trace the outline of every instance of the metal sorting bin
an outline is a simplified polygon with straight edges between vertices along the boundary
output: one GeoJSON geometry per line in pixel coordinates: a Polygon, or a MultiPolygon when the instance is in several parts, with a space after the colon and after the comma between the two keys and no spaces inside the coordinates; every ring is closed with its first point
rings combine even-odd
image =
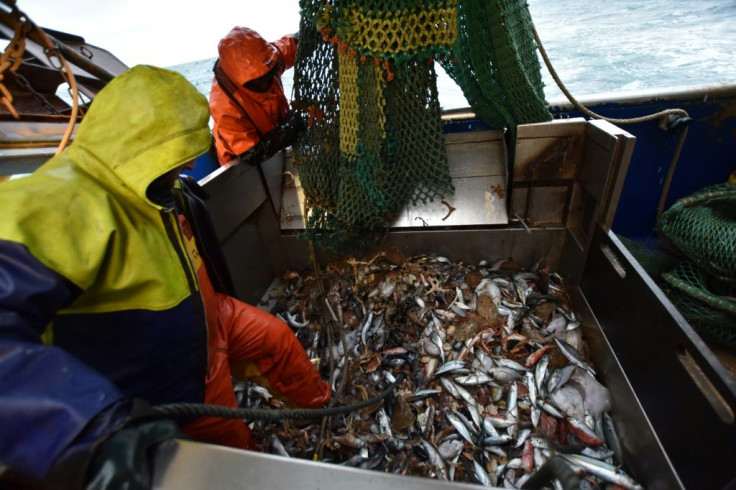
{"type": "MultiPolygon", "coordinates": [[[[503,136],[499,131],[463,131],[473,125],[460,118],[445,122],[448,159],[456,193],[445,200],[456,210],[448,216],[449,207],[439,202],[407,207],[397,217],[382,247],[397,247],[407,255],[433,253],[469,263],[510,257],[527,266],[544,257],[551,270],[564,275],[599,377],[612,394],[612,416],[624,446],[626,471],[647,489],[720,488],[736,484],[736,424],[736,382],[617,239],[610,229],[634,144],[633,136],[606,122],[572,119],[520,126],[513,168],[507,169],[503,136]]],[[[201,181],[210,194],[208,202],[240,298],[257,305],[286,269],[311,270],[314,259],[324,266],[332,257],[318,247],[313,254],[308,243],[296,235],[304,227],[303,198],[289,154],[282,153],[263,163],[260,169],[243,165],[225,165],[201,181]]],[[[477,485],[432,481],[425,478],[400,476],[183,441],[162,446],[156,455],[155,488],[235,488],[256,487],[318,489],[372,488],[383,485],[399,488],[477,488],[477,485]]]]}

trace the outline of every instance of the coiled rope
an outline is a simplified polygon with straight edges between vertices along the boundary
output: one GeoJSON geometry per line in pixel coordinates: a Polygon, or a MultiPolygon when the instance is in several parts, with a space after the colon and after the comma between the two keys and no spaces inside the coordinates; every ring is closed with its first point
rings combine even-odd
{"type": "Polygon", "coordinates": [[[310,419],[351,413],[383,401],[404,378],[404,374],[400,373],[392,383],[385,390],[375,397],[352,405],[315,409],[261,409],[237,408],[206,404],[192,403],[177,403],[154,406],[152,410],[158,414],[175,417],[180,416],[208,416],[226,418],[261,420],[310,419]]]}
{"type": "Polygon", "coordinates": [[[674,127],[680,122],[684,123],[676,148],[665,179],[657,211],[657,222],[659,222],[663,211],[677,163],[680,157],[682,148],[688,132],[688,125],[691,120],[688,113],[683,109],[668,109],[641,117],[620,119],[604,117],[590,110],[577,100],[569,91],[561,80],[547,55],[533,22],[531,28],[535,41],[545,64],[557,85],[570,102],[583,114],[593,119],[600,119],[618,125],[631,124],[650,121],[669,116],[674,117],[670,127],[674,127]]]}
{"type": "MultiPolygon", "coordinates": [[[[55,154],[60,154],[68,144],[77,119],[78,109],[78,87],[72,70],[60,52],[59,48],[47,35],[43,29],[39,27],[23,12],[13,2],[12,9],[8,15],[13,19],[15,32],[14,36],[2,57],[2,67],[0,67],[0,82],[2,78],[2,71],[8,68],[14,72],[23,60],[22,56],[25,48],[25,36],[35,36],[35,40],[43,49],[46,56],[50,61],[55,57],[58,61],[60,66],[55,66],[64,80],[70,87],[72,98],[72,108],[69,122],[55,154]],[[16,59],[15,64],[11,64],[6,61],[9,55],[16,59]]],[[[5,95],[1,102],[6,106],[16,120],[20,116],[12,106],[12,97],[3,87],[0,91],[5,95]]]]}

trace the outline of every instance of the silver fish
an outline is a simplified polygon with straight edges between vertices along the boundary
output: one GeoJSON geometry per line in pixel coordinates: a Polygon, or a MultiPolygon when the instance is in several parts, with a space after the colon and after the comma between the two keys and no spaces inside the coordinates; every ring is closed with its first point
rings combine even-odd
{"type": "Polygon", "coordinates": [[[590,457],[601,461],[608,462],[609,459],[613,457],[614,453],[611,449],[604,447],[595,448],[589,447],[585,447],[581,452],[582,455],[590,457]]]}
{"type": "MultiPolygon", "coordinates": [[[[437,346],[440,358],[444,365],[445,360],[445,356],[443,348],[443,342],[439,335],[436,331],[433,331],[430,336],[430,340],[433,344],[437,346]]],[[[426,348],[426,343],[425,346],[426,348]]]]}
{"type": "Polygon", "coordinates": [[[529,394],[529,398],[532,404],[532,405],[536,405],[537,399],[537,395],[536,384],[534,376],[530,371],[525,374],[525,384],[527,387],[529,394]]]}
{"type": "Polygon", "coordinates": [[[565,417],[557,408],[553,406],[549,403],[545,401],[544,400],[541,404],[541,406],[542,410],[555,417],[561,419],[565,418],[565,417]]]}
{"type": "Polygon", "coordinates": [[[506,434],[499,434],[494,436],[487,436],[482,439],[483,445],[501,445],[509,443],[513,440],[513,436],[506,434]]]}
{"type": "Polygon", "coordinates": [[[513,414],[514,418],[518,418],[517,414],[518,412],[517,408],[518,394],[518,387],[516,383],[512,383],[509,387],[507,393],[507,413],[513,414]]]}
{"type": "Polygon", "coordinates": [[[480,431],[482,424],[481,420],[482,416],[481,413],[481,409],[476,405],[470,404],[466,404],[466,408],[470,414],[472,420],[475,428],[480,431]]]}
{"type": "Polygon", "coordinates": [[[550,374],[549,378],[546,383],[547,393],[551,393],[557,389],[562,388],[569,380],[572,374],[578,366],[573,365],[569,365],[554,371],[550,374]]]}
{"type": "Polygon", "coordinates": [[[564,356],[573,364],[587,371],[593,376],[597,375],[596,374],[595,370],[579,356],[578,352],[571,346],[565,342],[558,339],[554,338],[556,344],[564,356]]]}
{"type": "Polygon", "coordinates": [[[368,460],[369,456],[369,451],[367,447],[362,447],[358,452],[343,463],[342,464],[346,466],[350,466],[357,467],[362,463],[368,460]]]}
{"type": "Polygon", "coordinates": [[[538,405],[533,405],[531,408],[531,417],[532,423],[535,428],[537,427],[541,418],[541,410],[538,405]]]}
{"type": "Polygon", "coordinates": [[[451,413],[459,419],[466,427],[472,436],[477,436],[479,431],[480,427],[478,427],[472,422],[465,417],[462,413],[455,409],[451,409],[451,413]]]}
{"type": "Polygon", "coordinates": [[[467,441],[475,447],[475,444],[467,426],[457,416],[450,412],[446,410],[445,416],[461,437],[467,441]]]}
{"type": "Polygon", "coordinates": [[[613,462],[620,465],[623,463],[623,449],[620,440],[613,424],[612,419],[608,413],[604,412],[602,417],[603,421],[602,420],[603,433],[606,444],[613,452],[613,462]]]}
{"type": "Polygon", "coordinates": [[[430,463],[437,471],[439,477],[444,480],[448,480],[448,476],[446,466],[442,458],[437,450],[432,444],[424,439],[421,439],[421,443],[429,458],[430,463]]]}
{"type": "MultiPolygon", "coordinates": [[[[454,314],[455,314],[461,317],[465,317],[466,315],[465,309],[463,309],[460,304],[455,303],[450,306],[450,308],[454,314]]],[[[469,309],[471,308],[466,306],[467,305],[461,305],[466,307],[464,308],[469,309]]]]}
{"type": "Polygon", "coordinates": [[[373,312],[374,311],[370,310],[366,319],[358,328],[359,333],[360,331],[361,344],[366,346],[367,341],[367,337],[368,331],[371,325],[373,317],[373,312]]]}
{"type": "Polygon", "coordinates": [[[515,448],[518,448],[522,446],[532,434],[532,430],[527,428],[526,429],[522,429],[519,433],[515,442],[514,445],[515,448]]]}
{"type": "Polygon", "coordinates": [[[454,381],[462,385],[476,386],[493,382],[494,380],[491,376],[480,371],[476,371],[462,376],[458,376],[454,377],[454,381]]]}
{"type": "Polygon", "coordinates": [[[450,481],[454,481],[455,472],[461,453],[460,451],[452,460],[452,463],[448,471],[448,476],[450,481]]]}
{"type": "Polygon", "coordinates": [[[491,478],[481,464],[474,458],[473,463],[474,461],[474,475],[479,483],[485,486],[492,486],[491,478]]]}
{"type": "Polygon", "coordinates": [[[516,361],[503,357],[494,357],[494,362],[499,366],[505,367],[517,371],[521,373],[525,373],[528,369],[516,361]]]}
{"type": "Polygon", "coordinates": [[[275,434],[271,434],[270,439],[270,447],[271,453],[276,454],[287,457],[290,457],[284,446],[280,440],[275,434]]]}
{"type": "Polygon", "coordinates": [[[498,366],[489,370],[489,374],[493,379],[495,381],[501,384],[505,384],[520,379],[523,375],[518,371],[506,367],[498,366]]]}
{"type": "Polygon", "coordinates": [[[550,358],[550,354],[546,354],[537,362],[535,370],[535,380],[537,388],[538,396],[543,398],[545,394],[542,389],[544,385],[550,358]]]}
{"type": "Polygon", "coordinates": [[[637,483],[634,479],[617,467],[605,463],[592,458],[580,455],[559,453],[558,455],[567,461],[580,468],[612,484],[621,486],[630,490],[643,490],[643,486],[637,483]]]}
{"type": "Polygon", "coordinates": [[[460,395],[457,389],[457,385],[448,379],[443,377],[444,378],[440,378],[440,383],[443,387],[449,394],[455,398],[460,398],[460,395]]]}
{"type": "Polygon", "coordinates": [[[383,407],[382,407],[377,410],[377,417],[381,434],[385,434],[390,437],[393,435],[391,430],[390,421],[383,407]]]}
{"type": "Polygon", "coordinates": [[[463,387],[459,385],[455,385],[458,393],[461,399],[471,406],[477,406],[478,403],[474,396],[467,390],[463,387]]]}
{"type": "Polygon", "coordinates": [[[453,360],[445,363],[436,370],[435,375],[439,376],[439,375],[450,372],[455,372],[459,371],[464,370],[466,366],[466,362],[462,360],[453,360]]]}
{"type": "Polygon", "coordinates": [[[518,424],[518,420],[516,418],[507,416],[507,417],[496,416],[490,415],[485,415],[483,419],[483,424],[490,424],[492,427],[504,429],[516,424],[518,424]]]}

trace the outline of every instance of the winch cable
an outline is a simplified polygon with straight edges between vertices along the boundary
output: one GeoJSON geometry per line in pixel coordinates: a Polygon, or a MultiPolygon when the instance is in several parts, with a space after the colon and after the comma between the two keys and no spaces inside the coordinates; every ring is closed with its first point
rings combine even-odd
{"type": "Polygon", "coordinates": [[[174,417],[207,416],[223,418],[262,420],[310,419],[351,413],[371,406],[383,401],[404,378],[404,373],[399,373],[394,381],[385,390],[375,397],[355,404],[337,407],[332,407],[317,409],[268,409],[236,408],[217,405],[194,403],[176,403],[153,406],[152,410],[157,414],[174,417]]]}
{"type": "MultiPolygon", "coordinates": [[[[531,28],[537,46],[545,64],[557,85],[573,106],[585,115],[593,119],[600,119],[617,125],[632,124],[665,118],[665,129],[681,129],[677,145],[664,182],[657,211],[658,224],[665,205],[676,166],[681,154],[682,147],[687,136],[689,123],[693,120],[683,108],[668,109],[644,116],[633,118],[610,118],[602,116],[590,110],[577,100],[569,91],[559,77],[548,56],[533,22],[531,22],[531,28]]],[[[527,4],[527,12],[530,9],[527,4]]],[[[531,11],[528,15],[531,19],[531,11]]]]}

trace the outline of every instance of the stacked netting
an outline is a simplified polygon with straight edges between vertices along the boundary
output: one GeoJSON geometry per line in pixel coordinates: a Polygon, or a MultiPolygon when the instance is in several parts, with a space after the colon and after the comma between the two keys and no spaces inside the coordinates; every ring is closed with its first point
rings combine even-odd
{"type": "Polygon", "coordinates": [[[294,86],[294,106],[307,116],[309,131],[294,147],[294,160],[310,210],[306,237],[333,250],[371,241],[375,233],[385,230],[405,203],[436,199],[453,190],[444,147],[433,57],[450,53],[457,34],[457,0],[418,1],[414,0],[374,1],[301,0],[301,26],[294,86]]]}
{"type": "Polygon", "coordinates": [[[736,185],[728,182],[702,189],[677,201],[662,216],[658,227],[662,237],[687,260],[661,276],[668,284],[668,294],[678,309],[694,328],[706,339],[736,349],[736,185]]]}

